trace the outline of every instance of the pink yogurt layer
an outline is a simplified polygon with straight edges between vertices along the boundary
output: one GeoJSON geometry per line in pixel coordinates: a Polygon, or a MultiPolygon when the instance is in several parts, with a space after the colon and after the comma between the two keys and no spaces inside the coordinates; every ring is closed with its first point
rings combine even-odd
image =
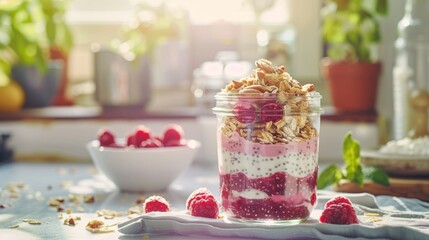
{"type": "Polygon", "coordinates": [[[237,132],[234,132],[230,138],[222,134],[221,139],[221,143],[222,149],[227,151],[234,152],[252,152],[257,149],[258,155],[266,157],[273,157],[287,153],[302,153],[306,154],[318,152],[318,137],[315,137],[307,141],[303,142],[296,142],[273,144],[262,144],[253,142],[241,137],[237,132]]]}

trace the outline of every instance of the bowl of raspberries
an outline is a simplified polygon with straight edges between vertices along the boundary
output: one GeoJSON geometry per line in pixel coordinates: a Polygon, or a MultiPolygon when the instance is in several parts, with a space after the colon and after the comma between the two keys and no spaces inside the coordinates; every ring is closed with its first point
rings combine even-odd
{"type": "Polygon", "coordinates": [[[86,146],[94,164],[98,171],[102,173],[116,185],[121,191],[140,192],[156,192],[166,190],[174,180],[190,166],[201,144],[198,141],[184,138],[184,129],[179,125],[175,124],[171,124],[166,126],[160,134],[156,134],[149,128],[142,125],[138,126],[130,133],[122,138],[116,137],[114,132],[109,129],[101,128],[97,133],[97,139],[89,142],[86,146]]]}

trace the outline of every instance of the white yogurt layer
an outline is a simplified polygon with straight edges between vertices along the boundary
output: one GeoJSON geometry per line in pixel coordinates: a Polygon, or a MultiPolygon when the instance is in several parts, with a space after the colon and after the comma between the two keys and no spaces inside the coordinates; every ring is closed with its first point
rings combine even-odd
{"type": "Polygon", "coordinates": [[[272,157],[264,157],[254,154],[239,153],[222,150],[221,155],[222,160],[219,165],[219,169],[222,174],[230,174],[242,172],[249,178],[257,178],[270,176],[277,172],[285,172],[290,175],[296,177],[305,177],[314,172],[318,166],[318,153],[287,153],[272,157]]]}

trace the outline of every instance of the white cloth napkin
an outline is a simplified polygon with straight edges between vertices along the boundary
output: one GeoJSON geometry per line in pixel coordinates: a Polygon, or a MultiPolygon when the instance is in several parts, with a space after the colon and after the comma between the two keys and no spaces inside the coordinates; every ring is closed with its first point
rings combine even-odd
{"type": "Polygon", "coordinates": [[[161,234],[180,235],[209,235],[217,237],[234,237],[268,239],[329,239],[333,240],[342,239],[417,239],[429,239],[429,207],[424,202],[408,199],[410,203],[398,198],[387,197],[381,198],[365,193],[359,194],[342,194],[350,199],[357,212],[361,224],[347,225],[322,224],[317,222],[326,201],[340,193],[325,191],[319,191],[317,208],[312,213],[309,219],[301,224],[289,226],[285,225],[269,225],[229,222],[223,219],[214,219],[194,217],[183,211],[176,211],[165,213],[148,213],[118,225],[118,231],[124,234],[134,234],[157,235],[161,234]]]}

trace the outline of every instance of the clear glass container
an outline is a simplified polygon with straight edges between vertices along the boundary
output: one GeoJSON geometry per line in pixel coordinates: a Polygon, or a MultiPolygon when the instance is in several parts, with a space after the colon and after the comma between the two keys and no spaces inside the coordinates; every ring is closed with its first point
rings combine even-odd
{"type": "Polygon", "coordinates": [[[398,24],[398,37],[395,43],[396,53],[396,62],[393,71],[394,121],[394,138],[398,140],[407,136],[417,123],[414,121],[421,119],[419,116],[423,107],[428,104],[426,100],[428,98],[429,84],[429,16],[428,12],[429,6],[429,0],[407,0],[406,4],[405,15],[398,24]]]}
{"type": "Polygon", "coordinates": [[[216,95],[216,106],[213,111],[217,116],[217,138],[221,201],[222,208],[228,220],[274,224],[295,224],[307,220],[316,203],[316,196],[318,165],[320,115],[322,111],[320,105],[321,95],[315,91],[305,95],[261,93],[229,93],[221,92],[216,95]]]}

